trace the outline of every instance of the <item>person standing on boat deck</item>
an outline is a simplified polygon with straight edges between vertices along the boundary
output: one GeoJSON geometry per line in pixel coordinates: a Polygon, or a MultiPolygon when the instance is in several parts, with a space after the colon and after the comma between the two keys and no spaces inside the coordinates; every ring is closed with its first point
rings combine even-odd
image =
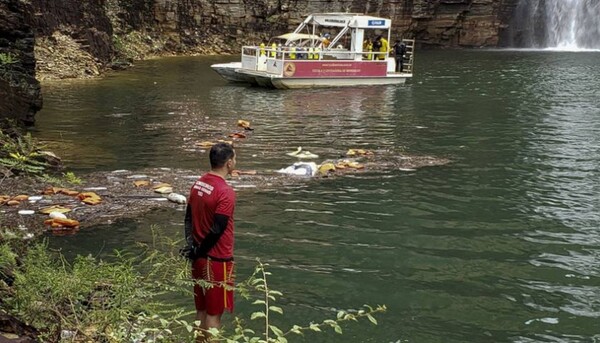
{"type": "Polygon", "coordinates": [[[324,37],[322,42],[322,46],[325,48],[327,48],[330,44],[330,39],[329,41],[330,35],[329,33],[325,33],[323,37],[324,37]]]}
{"type": "Polygon", "coordinates": [[[381,59],[379,57],[379,52],[381,48],[381,43],[380,36],[374,40],[372,45],[373,45],[372,49],[374,53],[373,55],[373,59],[377,60],[381,59]]]}
{"type": "Polygon", "coordinates": [[[366,38],[366,39],[363,43],[363,51],[365,52],[369,52],[365,55],[362,56],[368,60],[372,60],[373,43],[371,40],[371,38],[366,38]]]}
{"type": "Polygon", "coordinates": [[[393,47],[394,54],[395,58],[396,66],[395,72],[402,72],[403,70],[403,64],[404,56],[406,53],[406,47],[405,43],[397,39],[393,47]]]}
{"type": "Polygon", "coordinates": [[[381,36],[376,37],[376,41],[379,41],[379,50],[377,51],[381,52],[377,55],[377,60],[385,60],[389,51],[389,44],[387,40],[381,36]]]}
{"type": "MultiPolygon", "coordinates": [[[[225,143],[217,143],[210,150],[209,157],[211,166],[211,170],[199,178],[191,188],[185,216],[185,235],[189,253],[188,257],[192,260],[192,275],[195,280],[202,280],[211,284],[211,288],[204,288],[198,284],[194,284],[194,299],[196,311],[196,319],[201,321],[200,328],[204,330],[221,327],[221,317],[225,310],[233,311],[233,303],[234,265],[233,258],[234,236],[234,212],[236,197],[234,190],[225,182],[225,177],[234,170],[236,163],[236,155],[232,145],[225,143]]],[[[200,331],[198,338],[198,342],[210,341],[210,337],[206,337],[205,331],[200,331]]]]}

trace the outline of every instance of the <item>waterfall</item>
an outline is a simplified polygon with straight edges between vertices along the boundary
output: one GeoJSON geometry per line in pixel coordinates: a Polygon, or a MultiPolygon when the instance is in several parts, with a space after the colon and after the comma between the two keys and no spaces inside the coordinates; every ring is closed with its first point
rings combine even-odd
{"type": "Polygon", "coordinates": [[[550,48],[564,50],[600,49],[600,0],[520,0],[512,23],[512,38],[514,46],[536,48],[550,48]]]}

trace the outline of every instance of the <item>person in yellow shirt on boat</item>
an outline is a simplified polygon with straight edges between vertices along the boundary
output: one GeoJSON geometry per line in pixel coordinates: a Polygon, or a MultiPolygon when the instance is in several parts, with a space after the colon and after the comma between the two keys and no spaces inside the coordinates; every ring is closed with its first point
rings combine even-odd
{"type": "Polygon", "coordinates": [[[271,54],[270,52],[272,58],[275,58],[276,56],[277,45],[276,43],[272,43],[271,48],[272,49],[271,54]]]}
{"type": "Polygon", "coordinates": [[[373,43],[371,40],[371,38],[366,38],[364,42],[363,43],[363,52],[367,52],[367,54],[365,54],[364,53],[363,58],[367,60],[372,60],[373,43]]]}
{"type": "Polygon", "coordinates": [[[329,33],[325,33],[323,36],[322,46],[325,48],[327,48],[330,44],[330,35],[329,33]]]}
{"type": "Polygon", "coordinates": [[[266,55],[265,52],[265,44],[261,42],[259,46],[260,52],[260,56],[264,56],[266,55]]]}
{"type": "Polygon", "coordinates": [[[380,60],[384,60],[386,59],[389,52],[389,44],[387,40],[381,36],[378,36],[376,39],[377,42],[379,42],[379,50],[379,54],[377,55],[377,59],[380,60]]]}

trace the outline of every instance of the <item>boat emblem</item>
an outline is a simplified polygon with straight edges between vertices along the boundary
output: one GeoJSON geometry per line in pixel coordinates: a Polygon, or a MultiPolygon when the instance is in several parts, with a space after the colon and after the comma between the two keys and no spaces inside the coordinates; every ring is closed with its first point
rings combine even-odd
{"type": "Polygon", "coordinates": [[[288,77],[292,77],[295,73],[296,69],[296,67],[294,63],[288,62],[290,63],[285,63],[284,66],[283,72],[284,76],[288,77]]]}

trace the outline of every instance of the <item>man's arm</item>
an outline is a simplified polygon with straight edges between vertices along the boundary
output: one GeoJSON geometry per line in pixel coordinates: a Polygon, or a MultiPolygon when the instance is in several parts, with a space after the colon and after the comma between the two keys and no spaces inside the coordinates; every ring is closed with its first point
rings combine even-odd
{"type": "Polygon", "coordinates": [[[195,253],[196,257],[207,257],[208,253],[216,244],[220,238],[223,234],[227,226],[229,220],[229,216],[221,214],[215,214],[214,221],[212,226],[207,234],[202,241],[200,245],[195,249],[195,253]]]}

